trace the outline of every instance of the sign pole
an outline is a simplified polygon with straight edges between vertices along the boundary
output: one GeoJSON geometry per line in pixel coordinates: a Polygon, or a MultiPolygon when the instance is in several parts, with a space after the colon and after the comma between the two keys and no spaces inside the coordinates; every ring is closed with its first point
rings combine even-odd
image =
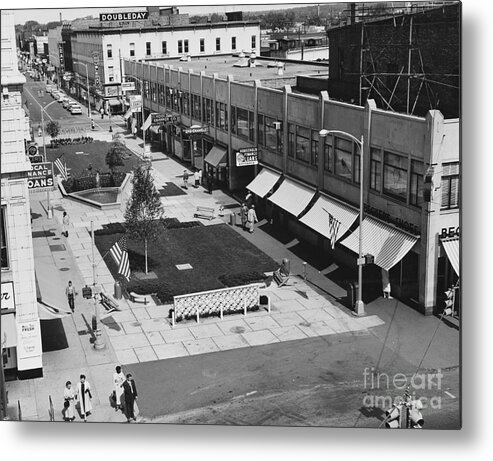
{"type": "MultiPolygon", "coordinates": [[[[46,145],[45,140],[45,132],[44,113],[44,109],[45,108],[41,107],[41,112],[42,134],[43,148],[44,160],[45,164],[47,161],[46,145]]],[[[52,219],[53,215],[51,208],[50,197],[50,191],[48,188],[47,193],[47,215],[48,219],[52,219]]]]}

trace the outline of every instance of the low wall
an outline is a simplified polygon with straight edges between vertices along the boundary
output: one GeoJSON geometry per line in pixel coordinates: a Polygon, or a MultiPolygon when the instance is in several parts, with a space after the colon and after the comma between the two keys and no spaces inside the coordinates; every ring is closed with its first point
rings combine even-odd
{"type": "Polygon", "coordinates": [[[186,319],[197,319],[198,322],[200,317],[215,316],[219,316],[236,313],[246,313],[246,311],[258,310],[260,303],[260,288],[265,285],[256,283],[242,286],[232,287],[177,296],[174,296],[174,321],[180,321],[186,319]]]}

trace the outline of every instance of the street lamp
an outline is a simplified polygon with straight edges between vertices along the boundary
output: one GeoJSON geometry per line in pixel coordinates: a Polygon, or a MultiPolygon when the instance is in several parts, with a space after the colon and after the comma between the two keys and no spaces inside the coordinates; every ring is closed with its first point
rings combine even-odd
{"type": "Polygon", "coordinates": [[[347,137],[357,144],[360,151],[360,192],[359,215],[359,255],[357,263],[358,267],[358,283],[357,298],[355,308],[355,315],[360,316],[365,315],[364,304],[362,297],[363,267],[364,263],[363,246],[363,218],[364,210],[363,179],[364,157],[363,153],[364,149],[364,138],[362,134],[360,141],[349,133],[338,130],[329,130],[323,129],[319,131],[319,135],[322,139],[331,134],[338,134],[347,137]]]}
{"type": "MultiPolygon", "coordinates": [[[[144,115],[144,103],[143,90],[144,88],[143,81],[137,77],[128,75],[126,75],[125,78],[126,79],[130,78],[138,81],[140,85],[141,95],[141,108],[142,126],[143,126],[145,122],[144,115]]],[[[145,159],[146,157],[146,147],[145,130],[146,129],[142,128],[143,144],[143,154],[142,158],[145,159]]]]}
{"type": "MultiPolygon", "coordinates": [[[[86,79],[88,103],[88,117],[91,118],[91,113],[90,94],[89,81],[88,68],[87,64],[84,63],[76,60],[74,60],[78,65],[82,65],[85,67],[86,71],[86,79]]],[[[80,71],[79,74],[80,76],[80,71]]]]}

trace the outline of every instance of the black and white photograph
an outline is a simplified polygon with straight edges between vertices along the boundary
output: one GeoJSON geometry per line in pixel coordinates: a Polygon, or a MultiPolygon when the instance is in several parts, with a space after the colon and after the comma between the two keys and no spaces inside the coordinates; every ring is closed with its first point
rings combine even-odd
{"type": "Polygon", "coordinates": [[[145,4],[137,1],[86,6],[81,2],[61,7],[1,5],[1,320],[0,419],[4,422],[39,422],[77,429],[96,424],[291,427],[371,429],[389,433],[396,429],[457,431],[462,428],[462,319],[475,314],[462,291],[462,41],[462,3],[458,1],[281,3],[269,4],[145,4]]]}

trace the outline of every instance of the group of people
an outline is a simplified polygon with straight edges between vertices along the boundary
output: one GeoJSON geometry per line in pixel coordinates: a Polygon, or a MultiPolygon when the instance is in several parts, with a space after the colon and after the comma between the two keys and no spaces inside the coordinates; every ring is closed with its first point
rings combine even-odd
{"type": "MultiPolygon", "coordinates": [[[[185,169],[182,176],[183,180],[183,188],[188,190],[188,182],[191,175],[193,176],[194,185],[192,186],[197,189],[202,183],[202,169],[196,169],[194,173],[191,174],[185,169]]],[[[206,175],[205,179],[205,183],[208,193],[212,195],[213,181],[213,174],[209,171],[206,175]]]]}
{"type": "MultiPolygon", "coordinates": [[[[76,414],[76,405],[81,418],[85,423],[92,410],[92,400],[91,385],[87,380],[85,375],[81,373],[80,380],[74,390],[71,381],[67,381],[64,390],[64,408],[62,412],[64,421],[71,422],[75,420],[76,414]]],[[[137,396],[137,392],[136,385],[131,373],[124,374],[122,370],[121,366],[117,366],[113,378],[113,389],[111,397],[116,410],[122,410],[127,418],[127,422],[136,421],[138,409],[136,404],[137,396]]]]}
{"type": "Polygon", "coordinates": [[[246,230],[248,229],[250,233],[254,233],[254,227],[258,220],[255,209],[255,206],[252,204],[248,207],[246,203],[242,203],[240,210],[240,214],[242,226],[243,229],[246,230]]]}

